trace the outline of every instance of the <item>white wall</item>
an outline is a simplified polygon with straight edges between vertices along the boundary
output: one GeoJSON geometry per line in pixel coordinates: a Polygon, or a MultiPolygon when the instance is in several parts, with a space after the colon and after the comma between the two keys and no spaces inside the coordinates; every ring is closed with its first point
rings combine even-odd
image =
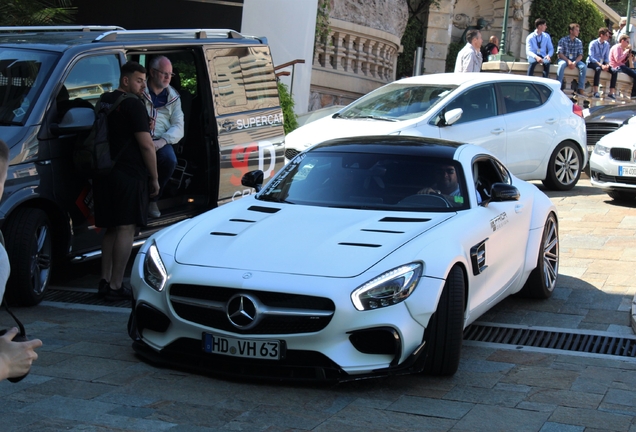
{"type": "Polygon", "coordinates": [[[281,77],[281,81],[286,84],[293,94],[296,114],[302,114],[308,111],[314,41],[317,7],[318,0],[244,0],[241,33],[246,35],[267,37],[272,53],[274,67],[298,59],[305,59],[305,64],[296,64],[293,70],[291,66],[283,70],[293,72],[293,89],[291,77],[281,77]]]}

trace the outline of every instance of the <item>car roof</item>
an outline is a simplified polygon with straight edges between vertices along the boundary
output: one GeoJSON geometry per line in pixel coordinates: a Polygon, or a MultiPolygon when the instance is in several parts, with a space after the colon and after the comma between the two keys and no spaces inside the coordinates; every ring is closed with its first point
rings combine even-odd
{"type": "Polygon", "coordinates": [[[532,77],[521,75],[498,73],[485,73],[440,73],[416,76],[402,79],[394,82],[402,84],[453,85],[473,84],[493,82],[501,82],[514,81],[531,82],[554,86],[558,85],[558,81],[541,77],[532,77]]]}
{"type": "Polygon", "coordinates": [[[467,144],[452,141],[430,138],[411,136],[399,136],[379,135],[377,136],[360,136],[334,139],[323,142],[311,148],[308,152],[336,151],[341,152],[358,153],[378,153],[402,155],[414,155],[453,159],[459,147],[467,144]]]}
{"type": "Polygon", "coordinates": [[[63,51],[72,46],[91,44],[98,48],[99,44],[113,43],[118,45],[127,44],[140,44],[181,43],[185,42],[202,44],[215,42],[257,44],[266,43],[266,39],[243,35],[236,31],[229,29],[164,29],[128,30],[115,26],[70,26],[48,27],[0,27],[0,43],[6,47],[23,48],[27,45],[31,48],[54,51],[63,51]]]}

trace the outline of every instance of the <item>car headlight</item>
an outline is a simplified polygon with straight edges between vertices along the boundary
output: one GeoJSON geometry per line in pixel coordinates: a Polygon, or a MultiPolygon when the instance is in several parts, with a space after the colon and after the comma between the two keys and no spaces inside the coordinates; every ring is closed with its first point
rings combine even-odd
{"type": "Polygon", "coordinates": [[[393,305],[404,301],[413,291],[416,287],[422,273],[422,263],[411,263],[388,271],[359,287],[351,293],[351,299],[356,309],[361,311],[376,309],[393,305]]]}
{"type": "Polygon", "coordinates": [[[597,143],[594,148],[594,152],[592,153],[599,155],[599,156],[603,156],[609,153],[610,152],[610,148],[599,144],[600,143],[597,143]]]}
{"type": "Polygon", "coordinates": [[[151,287],[157,291],[161,292],[164,288],[167,281],[167,272],[161,258],[155,242],[153,242],[148,249],[145,256],[143,268],[144,281],[151,287]]]}

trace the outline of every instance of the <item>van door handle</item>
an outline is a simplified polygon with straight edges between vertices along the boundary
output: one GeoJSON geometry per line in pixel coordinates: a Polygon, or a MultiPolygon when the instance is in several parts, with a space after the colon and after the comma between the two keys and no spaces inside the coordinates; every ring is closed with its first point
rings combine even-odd
{"type": "Polygon", "coordinates": [[[553,124],[557,122],[557,119],[555,118],[551,118],[545,121],[547,122],[545,123],[549,124],[553,124]]]}
{"type": "Polygon", "coordinates": [[[235,126],[234,122],[230,121],[231,120],[227,120],[221,125],[227,132],[231,131],[234,127],[235,126]]]}
{"type": "Polygon", "coordinates": [[[515,206],[515,211],[516,213],[520,213],[524,210],[523,209],[524,206],[520,204],[519,204],[515,206]]]}
{"type": "Polygon", "coordinates": [[[492,132],[490,133],[497,135],[498,135],[504,132],[504,129],[502,128],[498,128],[490,131],[492,132]]]}

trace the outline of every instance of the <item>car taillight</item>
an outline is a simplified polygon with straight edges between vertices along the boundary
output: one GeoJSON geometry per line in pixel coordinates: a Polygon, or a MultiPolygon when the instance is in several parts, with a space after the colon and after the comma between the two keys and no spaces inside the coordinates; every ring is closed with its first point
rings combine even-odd
{"type": "Polygon", "coordinates": [[[575,103],[573,103],[572,108],[573,109],[573,113],[581,117],[581,118],[585,117],[583,115],[583,108],[577,104],[575,103]]]}

